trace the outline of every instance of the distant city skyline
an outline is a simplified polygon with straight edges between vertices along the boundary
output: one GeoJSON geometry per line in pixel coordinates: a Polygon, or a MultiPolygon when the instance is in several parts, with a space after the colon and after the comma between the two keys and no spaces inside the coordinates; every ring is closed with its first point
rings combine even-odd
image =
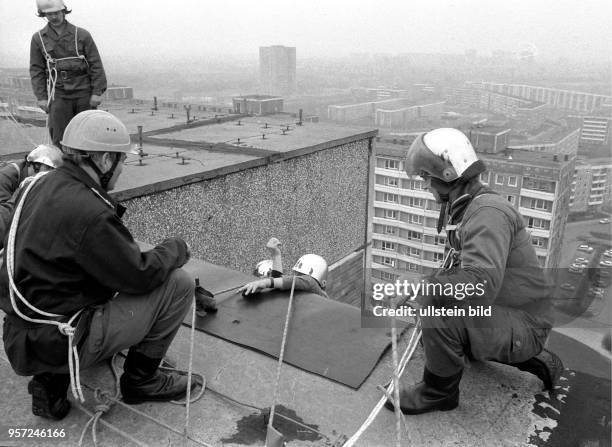
{"type": "MultiPolygon", "coordinates": [[[[492,3],[481,0],[435,0],[425,3],[411,3],[397,0],[379,3],[359,0],[313,1],[300,3],[271,0],[261,0],[256,3],[238,1],[212,4],[191,0],[184,0],[170,4],[156,0],[146,2],[107,0],[103,3],[80,0],[66,0],[67,6],[74,11],[67,18],[92,33],[105,59],[114,64],[145,60],[160,64],[179,59],[199,60],[206,56],[238,56],[256,59],[259,46],[282,45],[297,48],[300,58],[346,56],[357,53],[381,54],[424,53],[462,53],[474,49],[481,55],[490,55],[497,50],[518,55],[523,48],[534,47],[539,57],[545,60],[564,58],[576,60],[610,60],[612,3],[606,0],[596,0],[586,3],[574,0],[561,2],[520,0],[504,3],[492,3]]],[[[3,21],[0,31],[0,65],[7,68],[28,65],[31,34],[45,25],[45,21],[35,16],[35,1],[1,2],[0,10],[3,21]]]]}

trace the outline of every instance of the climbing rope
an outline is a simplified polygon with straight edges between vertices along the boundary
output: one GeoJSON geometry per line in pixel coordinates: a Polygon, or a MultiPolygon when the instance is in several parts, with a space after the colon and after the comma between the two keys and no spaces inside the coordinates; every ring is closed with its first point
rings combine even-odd
{"type": "MultiPolygon", "coordinates": [[[[172,367],[160,366],[159,369],[169,370],[187,375],[187,386],[185,402],[175,401],[170,402],[177,405],[185,405],[186,409],[185,416],[185,424],[182,432],[166,423],[134,408],[126,404],[119,399],[120,394],[119,375],[115,363],[116,353],[109,361],[109,365],[112,372],[115,384],[115,390],[114,395],[103,391],[98,388],[92,388],[86,385],[83,385],[92,391],[95,399],[97,403],[94,408],[95,411],[92,413],[82,408],[90,417],[83,429],[79,442],[79,446],[82,446],[85,435],[90,427],[94,446],[97,446],[97,426],[98,422],[102,422],[101,417],[111,409],[112,405],[116,403],[140,415],[165,428],[199,444],[206,447],[210,447],[209,445],[195,438],[189,434],[189,412],[190,404],[199,400],[203,395],[206,388],[206,382],[203,375],[192,372],[195,335],[195,310],[196,306],[194,297],[192,306],[192,317],[191,322],[189,364],[187,372],[172,367]],[[191,384],[193,375],[200,379],[201,387],[199,392],[192,398],[191,393],[191,384]]],[[[124,435],[122,431],[108,423],[104,423],[118,433],[124,435]]],[[[128,435],[127,438],[134,442],[134,438],[128,435]]],[[[145,445],[136,440],[137,445],[145,445]]]]}
{"type": "Polygon", "coordinates": [[[26,199],[32,188],[48,171],[38,173],[27,185],[15,210],[13,219],[10,227],[6,250],[7,274],[9,281],[9,294],[12,307],[15,312],[20,318],[33,323],[55,325],[62,334],[68,336],[68,355],[70,382],[71,390],[74,398],[84,403],[84,399],[79,377],[79,359],[77,347],[73,343],[75,328],[72,324],[82,311],[78,311],[66,322],[35,318],[31,318],[20,311],[17,305],[16,297],[33,312],[44,317],[61,319],[66,318],[65,316],[44,311],[35,307],[20,293],[14,280],[15,248],[16,235],[22,210],[26,199]]]}
{"type": "MultiPolygon", "coordinates": [[[[392,380],[387,388],[386,392],[372,410],[369,415],[353,436],[346,441],[343,445],[343,447],[352,447],[366,430],[376,417],[395,388],[392,380]]],[[[398,377],[402,375],[406,366],[411,358],[417,346],[422,333],[419,319],[417,322],[413,330],[407,347],[399,363],[399,371],[394,371],[394,375],[398,377]]]]}
{"type": "Polygon", "coordinates": [[[273,421],[275,412],[275,408],[278,397],[282,366],[283,363],[284,353],[288,331],[294,295],[296,277],[294,274],[293,278],[287,312],[279,356],[274,391],[274,395],[268,423],[268,430],[273,429],[273,421]]]}

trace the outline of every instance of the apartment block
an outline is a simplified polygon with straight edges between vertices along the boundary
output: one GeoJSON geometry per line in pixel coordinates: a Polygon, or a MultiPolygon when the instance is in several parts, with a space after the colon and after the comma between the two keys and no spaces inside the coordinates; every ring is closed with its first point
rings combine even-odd
{"type": "Polygon", "coordinates": [[[263,94],[279,96],[288,96],[294,94],[297,90],[296,65],[296,47],[287,47],[279,45],[263,47],[259,47],[260,90],[263,94]]]}
{"type": "Polygon", "coordinates": [[[564,109],[582,112],[590,112],[601,107],[612,104],[612,96],[603,95],[538,86],[534,86],[519,84],[511,84],[488,82],[484,82],[479,85],[486,90],[536,101],[547,104],[556,108],[564,109]]]}
{"type": "Polygon", "coordinates": [[[588,159],[580,158],[576,163],[571,189],[570,204],[570,212],[600,211],[603,206],[612,207],[612,160],[609,158],[588,159]]]}
{"type": "Polygon", "coordinates": [[[417,105],[395,109],[377,109],[375,113],[375,124],[381,127],[390,128],[405,128],[409,123],[420,120],[435,119],[439,119],[444,111],[445,101],[427,104],[417,105]]]}

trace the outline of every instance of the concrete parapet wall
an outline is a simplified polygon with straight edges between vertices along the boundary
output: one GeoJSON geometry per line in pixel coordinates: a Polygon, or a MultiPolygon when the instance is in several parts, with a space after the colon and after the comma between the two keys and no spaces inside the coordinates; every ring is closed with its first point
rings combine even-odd
{"type": "Polygon", "coordinates": [[[265,243],[271,235],[282,240],[284,269],[287,274],[300,255],[307,253],[321,254],[330,265],[362,247],[365,241],[368,193],[368,171],[370,139],[366,138],[304,155],[246,169],[200,182],[125,200],[128,211],[124,219],[135,238],[154,244],[171,235],[182,236],[191,248],[193,256],[220,265],[250,273],[256,263],[266,257],[265,243]]]}

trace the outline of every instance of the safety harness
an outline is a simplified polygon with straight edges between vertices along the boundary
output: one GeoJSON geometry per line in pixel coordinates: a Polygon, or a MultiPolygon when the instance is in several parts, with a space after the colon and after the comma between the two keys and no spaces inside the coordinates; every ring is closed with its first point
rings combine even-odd
{"type": "Polygon", "coordinates": [[[7,271],[9,282],[9,293],[12,307],[16,314],[24,320],[32,323],[53,325],[57,327],[60,333],[68,337],[68,359],[71,391],[74,397],[84,403],[84,398],[80,382],[79,359],[77,347],[73,343],[75,331],[75,326],[72,324],[81,313],[82,309],[77,312],[65,322],[53,319],[65,320],[65,316],[44,311],[35,307],[20,293],[14,280],[15,258],[15,245],[17,230],[19,223],[21,212],[25,202],[26,198],[34,185],[45,175],[50,171],[46,171],[39,173],[28,182],[16,208],[9,232],[6,250],[7,271]],[[20,311],[17,305],[17,298],[34,313],[49,319],[31,318],[20,311]]]}
{"type": "Polygon", "coordinates": [[[75,40],[74,40],[76,56],[72,56],[63,58],[53,58],[47,50],[40,30],[37,32],[40,39],[43,51],[45,55],[48,75],[47,78],[47,106],[49,106],[54,97],[58,73],[57,70],[57,62],[67,60],[78,59],[84,61],[89,68],[89,64],[85,56],[79,53],[78,46],[78,27],[75,26],[75,40]]]}

